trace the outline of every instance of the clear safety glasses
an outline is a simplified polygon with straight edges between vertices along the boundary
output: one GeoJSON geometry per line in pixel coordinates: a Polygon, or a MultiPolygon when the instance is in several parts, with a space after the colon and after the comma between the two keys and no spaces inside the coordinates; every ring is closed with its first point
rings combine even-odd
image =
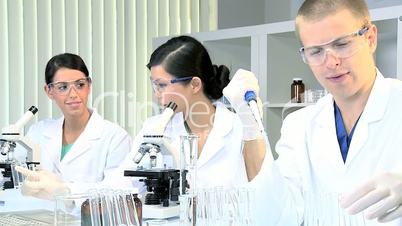
{"type": "Polygon", "coordinates": [[[307,47],[301,47],[299,50],[300,53],[304,62],[304,63],[315,66],[320,65],[325,61],[328,51],[331,51],[336,57],[341,58],[346,58],[350,57],[359,51],[363,44],[359,38],[363,36],[369,29],[369,26],[364,26],[364,27],[355,32],[341,37],[324,44],[320,45],[313,46],[307,47]]]}
{"type": "Polygon", "coordinates": [[[66,95],[72,86],[74,86],[77,91],[82,91],[86,89],[90,86],[91,80],[90,76],[85,78],[69,81],[61,81],[50,83],[47,85],[50,91],[53,92],[58,95],[66,95]]]}
{"type": "Polygon", "coordinates": [[[176,78],[171,80],[165,81],[167,80],[160,80],[160,79],[153,81],[151,81],[151,84],[154,92],[159,92],[159,93],[164,91],[169,84],[171,84],[188,81],[192,79],[194,77],[190,76],[187,76],[189,77],[184,77],[176,78]]]}

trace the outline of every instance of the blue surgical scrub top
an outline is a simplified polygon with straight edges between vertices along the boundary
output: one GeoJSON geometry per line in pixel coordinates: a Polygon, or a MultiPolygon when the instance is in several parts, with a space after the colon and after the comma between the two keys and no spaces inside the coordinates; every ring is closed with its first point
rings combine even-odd
{"type": "Polygon", "coordinates": [[[334,110],[336,129],[338,143],[340,147],[341,152],[344,163],[346,162],[346,160],[349,148],[354,132],[356,126],[360,118],[360,115],[348,136],[340,110],[334,100],[334,110]]]}

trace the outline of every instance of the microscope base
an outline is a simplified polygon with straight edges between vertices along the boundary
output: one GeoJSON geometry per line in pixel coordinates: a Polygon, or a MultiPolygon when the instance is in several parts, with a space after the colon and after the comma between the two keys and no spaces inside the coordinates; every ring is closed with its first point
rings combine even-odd
{"type": "Polygon", "coordinates": [[[180,212],[180,206],[176,204],[172,203],[171,203],[169,207],[164,207],[161,205],[144,205],[142,206],[143,210],[142,212],[143,214],[143,218],[148,218],[163,219],[175,217],[178,217],[180,212]]]}

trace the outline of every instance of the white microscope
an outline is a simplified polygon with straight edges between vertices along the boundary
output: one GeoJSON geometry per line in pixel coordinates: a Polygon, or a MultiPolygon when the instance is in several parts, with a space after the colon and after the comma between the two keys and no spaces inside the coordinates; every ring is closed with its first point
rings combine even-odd
{"type": "Polygon", "coordinates": [[[165,136],[164,133],[167,125],[173,116],[177,106],[174,102],[170,102],[166,107],[160,116],[158,123],[155,123],[151,129],[144,133],[143,138],[143,143],[141,144],[139,149],[133,160],[137,164],[139,164],[145,155],[149,153],[150,163],[150,170],[156,167],[161,168],[161,163],[163,163],[163,159],[157,159],[162,157],[162,155],[173,155],[174,164],[176,164],[179,158],[178,153],[175,149],[170,143],[170,138],[165,136]]]}
{"type": "Polygon", "coordinates": [[[9,178],[9,180],[5,181],[3,185],[3,189],[12,188],[18,188],[20,183],[22,183],[23,179],[19,173],[15,171],[15,166],[18,165],[26,167],[34,171],[40,160],[40,150],[39,146],[23,136],[23,131],[24,127],[34,116],[38,110],[35,106],[31,106],[27,112],[14,124],[8,126],[2,129],[0,140],[0,154],[8,157],[4,160],[0,160],[0,170],[3,175],[4,179],[9,178]],[[27,154],[26,161],[22,162],[18,161],[14,156],[14,150],[17,143],[23,146],[27,150],[27,154]]]}
{"type": "Polygon", "coordinates": [[[170,102],[162,113],[158,122],[154,124],[149,133],[144,133],[143,137],[143,141],[136,155],[134,156],[133,160],[137,165],[141,162],[144,156],[149,156],[150,164],[150,168],[137,167],[137,170],[127,170],[124,172],[124,176],[140,177],[140,181],[144,182],[147,190],[145,197],[143,208],[143,218],[152,218],[163,219],[165,218],[178,217],[180,209],[178,204],[180,171],[177,169],[167,168],[163,166],[163,156],[172,155],[173,163],[177,167],[179,156],[179,152],[171,145],[170,138],[165,136],[164,133],[167,125],[173,116],[177,106],[174,102],[170,102]]]}

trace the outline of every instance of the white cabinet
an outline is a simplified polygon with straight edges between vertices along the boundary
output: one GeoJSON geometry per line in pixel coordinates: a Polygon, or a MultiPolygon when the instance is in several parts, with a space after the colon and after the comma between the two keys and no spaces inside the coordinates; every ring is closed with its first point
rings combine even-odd
{"type": "Polygon", "coordinates": [[[251,69],[251,60],[250,62],[251,54],[251,37],[242,37],[240,38],[236,38],[217,40],[213,40],[203,41],[204,46],[206,47],[209,53],[214,64],[224,64],[229,68],[231,72],[235,72],[238,68],[244,68],[251,69]]]}
{"type": "MultiPolygon", "coordinates": [[[[290,87],[293,77],[301,77],[307,89],[322,89],[307,65],[302,62],[298,52],[300,44],[294,33],[294,20],[253,26],[225,29],[212,32],[191,33],[206,46],[215,64],[224,64],[230,68],[232,75],[239,67],[253,71],[258,77],[261,89],[260,96],[264,103],[264,121],[272,148],[279,138],[283,111],[289,109],[287,104],[290,99],[290,87]]],[[[379,33],[378,45],[376,56],[377,65],[385,76],[402,79],[402,5],[398,6],[379,8],[370,10],[372,19],[377,26],[379,33]]],[[[154,38],[154,48],[167,41],[169,37],[154,38]]],[[[306,104],[295,104],[290,107],[301,108],[306,104]]]]}

